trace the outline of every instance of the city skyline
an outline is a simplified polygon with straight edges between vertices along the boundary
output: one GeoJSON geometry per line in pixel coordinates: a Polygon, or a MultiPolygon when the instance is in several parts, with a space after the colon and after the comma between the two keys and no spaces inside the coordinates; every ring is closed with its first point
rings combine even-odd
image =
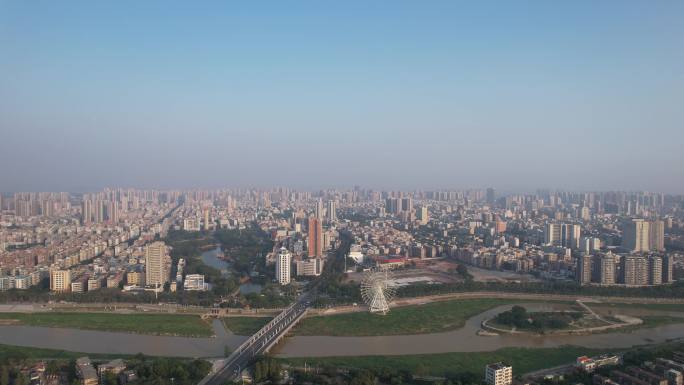
{"type": "Polygon", "coordinates": [[[199,8],[161,2],[96,4],[81,1],[72,7],[56,3],[4,2],[0,7],[0,43],[5,57],[0,66],[0,169],[0,191],[93,191],[112,184],[152,188],[216,187],[222,185],[289,185],[306,188],[358,184],[388,189],[440,188],[497,185],[502,190],[521,191],[534,187],[585,190],[651,190],[684,193],[682,112],[678,101],[684,99],[681,69],[684,62],[681,46],[683,6],[681,2],[580,2],[564,4],[474,4],[393,2],[370,5],[359,2],[259,6],[215,3],[199,8]]]}
{"type": "MultiPolygon", "coordinates": [[[[308,188],[302,188],[290,185],[222,185],[224,186],[211,187],[197,186],[185,188],[176,187],[162,188],[131,186],[106,186],[101,188],[79,191],[53,190],[32,190],[0,191],[0,197],[11,198],[16,194],[39,194],[44,193],[48,194],[65,193],[81,198],[105,191],[111,192],[122,191],[144,191],[167,192],[192,192],[243,191],[266,192],[286,191],[293,192],[305,192],[315,194],[323,194],[331,192],[368,191],[391,194],[398,193],[408,195],[443,192],[476,193],[487,194],[490,190],[499,199],[510,196],[527,195],[562,194],[566,193],[575,194],[610,194],[614,193],[630,195],[641,194],[654,194],[672,197],[679,197],[684,195],[680,193],[650,190],[624,190],[620,189],[602,190],[592,190],[549,188],[534,188],[510,190],[500,189],[491,185],[486,186],[417,188],[408,189],[394,188],[380,188],[372,186],[359,185],[339,186],[323,186],[308,188]]],[[[328,204],[335,201],[327,201],[328,204]]]]}
{"type": "Polygon", "coordinates": [[[180,2],[164,0],[74,1],[0,1],[0,385],[307,385],[312,384],[405,385],[684,385],[684,108],[684,0],[532,1],[344,1],[180,2]]]}

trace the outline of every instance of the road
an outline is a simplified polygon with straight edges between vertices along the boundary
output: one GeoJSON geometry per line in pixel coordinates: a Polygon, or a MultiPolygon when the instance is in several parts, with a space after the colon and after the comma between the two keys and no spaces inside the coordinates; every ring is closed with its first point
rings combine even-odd
{"type": "MultiPolygon", "coordinates": [[[[198,385],[223,385],[232,380],[236,379],[244,368],[251,362],[254,357],[266,352],[280,340],[306,313],[322,282],[321,276],[310,286],[308,291],[299,296],[296,302],[282,312],[240,346],[226,359],[224,367],[215,373],[210,374],[201,381],[198,385]]],[[[340,233],[345,240],[340,248],[336,251],[333,259],[326,264],[326,270],[323,275],[335,274],[335,267],[343,265],[351,243],[348,234],[340,233]]]]}
{"type": "Polygon", "coordinates": [[[310,303],[310,294],[302,294],[294,304],[287,308],[251,337],[235,350],[225,361],[224,367],[214,373],[209,375],[198,384],[201,385],[223,385],[237,378],[241,372],[251,361],[255,357],[266,352],[282,338],[286,335],[289,330],[302,318],[306,312],[310,303]]]}

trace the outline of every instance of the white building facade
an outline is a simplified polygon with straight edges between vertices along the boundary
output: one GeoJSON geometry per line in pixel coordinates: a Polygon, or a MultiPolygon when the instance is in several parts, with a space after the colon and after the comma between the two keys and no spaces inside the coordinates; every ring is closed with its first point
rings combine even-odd
{"type": "Polygon", "coordinates": [[[291,279],[291,255],[287,249],[281,248],[277,257],[276,262],[276,280],[282,285],[286,285],[290,283],[291,279]]]}

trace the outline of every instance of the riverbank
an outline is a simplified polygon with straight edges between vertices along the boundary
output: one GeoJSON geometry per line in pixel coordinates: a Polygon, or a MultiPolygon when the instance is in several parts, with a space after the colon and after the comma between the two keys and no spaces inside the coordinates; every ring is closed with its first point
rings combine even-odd
{"type": "Polygon", "coordinates": [[[455,330],[464,326],[467,319],[485,311],[498,306],[518,302],[510,299],[465,299],[461,300],[443,301],[418,305],[412,305],[394,308],[386,315],[371,314],[366,311],[355,312],[343,314],[323,315],[306,318],[297,325],[294,331],[294,335],[309,336],[370,336],[393,335],[422,334],[455,330]]]}
{"type": "MultiPolygon", "coordinates": [[[[389,356],[459,353],[477,353],[494,352],[507,348],[555,348],[568,345],[579,346],[589,349],[624,349],[639,345],[648,345],[666,342],[684,336],[684,323],[667,324],[667,319],[654,320],[654,327],[592,335],[568,336],[521,336],[517,335],[481,336],[477,334],[482,321],[513,307],[509,304],[490,309],[467,319],[464,326],[450,331],[425,334],[348,337],[295,335],[287,338],[274,349],[273,354],[282,358],[314,357],[389,356]]],[[[193,357],[222,357],[225,351],[234,349],[242,343],[246,337],[226,331],[220,319],[213,319],[212,324],[216,338],[193,338],[60,328],[52,328],[32,326],[0,326],[0,344],[81,352],[89,354],[135,354],[140,352],[154,356],[193,357]]],[[[657,316],[682,318],[682,314],[642,309],[624,309],[623,312],[642,318],[646,316],[657,316]]],[[[524,305],[538,311],[550,311],[569,305],[566,303],[555,303],[529,302],[524,305]]],[[[239,327],[259,328],[256,320],[247,320],[248,317],[233,317],[229,322],[248,323],[239,327]]]]}
{"type": "Polygon", "coordinates": [[[281,362],[293,366],[302,367],[306,364],[311,370],[328,367],[341,368],[371,369],[384,368],[399,371],[404,370],[423,375],[440,376],[446,376],[465,373],[472,373],[480,377],[485,365],[494,362],[505,362],[512,365],[516,373],[523,373],[564,364],[574,361],[578,356],[587,355],[596,355],[608,352],[602,349],[590,349],[574,346],[564,346],[553,348],[504,348],[492,352],[428,354],[393,356],[367,356],[314,358],[316,357],[296,358],[280,358],[281,362]]]}
{"type": "Polygon", "coordinates": [[[225,317],[220,319],[226,329],[237,335],[244,336],[250,336],[255,333],[268,323],[273,317],[225,317]]]}
{"type": "Polygon", "coordinates": [[[104,331],[123,332],[164,336],[207,337],[214,335],[210,324],[196,315],[172,314],[153,314],[135,313],[131,314],[109,313],[54,312],[42,312],[40,313],[0,313],[0,319],[4,324],[9,322],[19,325],[104,331]]]}
{"type": "MultiPolygon", "coordinates": [[[[286,343],[277,346],[273,353],[281,357],[325,357],[348,356],[426,354],[460,352],[489,352],[511,347],[532,348],[552,348],[569,345],[600,349],[625,349],[633,346],[667,342],[672,339],[680,338],[684,333],[684,322],[631,330],[617,330],[613,332],[587,335],[506,335],[488,336],[478,335],[482,322],[512,308],[512,303],[488,310],[468,319],[463,327],[451,331],[423,334],[361,336],[309,336],[295,335],[287,339],[286,343]]],[[[536,302],[521,303],[534,311],[550,311],[561,310],[568,307],[568,303],[536,302]]],[[[684,321],[683,314],[641,309],[624,309],[623,314],[639,317],[647,315],[659,315],[675,317],[684,321]]]]}
{"type": "Polygon", "coordinates": [[[223,357],[226,350],[232,350],[239,346],[247,338],[227,332],[219,320],[213,320],[211,324],[215,337],[207,338],[201,338],[139,334],[117,332],[33,326],[0,326],[0,344],[35,348],[61,350],[72,352],[82,352],[89,354],[134,355],[140,353],[151,356],[172,357],[223,357]]]}
{"type": "Polygon", "coordinates": [[[0,360],[9,359],[19,360],[24,359],[59,359],[70,360],[85,356],[88,356],[93,359],[104,359],[125,358],[132,357],[132,355],[110,354],[99,354],[76,352],[54,349],[41,348],[10,345],[0,344],[0,360]]]}

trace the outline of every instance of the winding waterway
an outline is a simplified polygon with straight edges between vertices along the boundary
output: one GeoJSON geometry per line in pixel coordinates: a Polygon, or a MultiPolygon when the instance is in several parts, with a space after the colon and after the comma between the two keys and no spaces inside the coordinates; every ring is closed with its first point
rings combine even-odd
{"type": "MultiPolygon", "coordinates": [[[[307,336],[294,336],[276,348],[275,354],[286,357],[306,357],[419,354],[458,352],[471,352],[492,351],[507,347],[547,348],[568,345],[574,345],[592,348],[626,348],[631,346],[666,342],[672,339],[684,337],[684,323],[651,328],[638,329],[631,332],[616,332],[586,335],[558,335],[540,336],[518,335],[481,336],[476,334],[483,320],[489,319],[501,312],[509,309],[514,305],[503,305],[482,313],[467,320],[464,327],[453,331],[439,333],[412,335],[357,337],[307,336]]],[[[684,317],[684,313],[664,312],[636,309],[619,309],[620,313],[633,315],[654,314],[684,317]]],[[[533,311],[549,311],[558,309],[558,305],[531,303],[523,305],[533,311]]]]}
{"type": "MultiPolygon", "coordinates": [[[[595,348],[624,348],[632,346],[665,342],[669,340],[684,337],[684,323],[644,329],[621,333],[617,332],[588,335],[564,335],[542,336],[516,335],[480,336],[476,334],[482,321],[490,318],[502,311],[510,309],[513,305],[504,305],[482,313],[467,320],[463,328],[448,332],[413,335],[359,337],[295,336],[287,339],[277,347],[274,353],[284,357],[309,357],[371,355],[391,355],[491,351],[507,347],[519,347],[542,348],[573,345],[595,348]]],[[[0,344],[57,349],[87,353],[130,354],[143,353],[148,355],[190,357],[223,357],[225,347],[235,348],[247,338],[227,332],[220,321],[214,320],[212,324],[216,338],[196,338],[144,335],[114,332],[23,326],[0,326],[0,344]]],[[[641,309],[618,309],[618,313],[632,315],[666,315],[684,317],[684,313],[656,311],[641,309]]],[[[532,310],[546,311],[556,309],[558,305],[531,303],[523,305],[532,310]]]]}
{"type": "Polygon", "coordinates": [[[3,344],[65,350],[77,352],[111,354],[135,354],[140,353],[157,356],[194,357],[219,357],[224,355],[225,345],[232,349],[240,345],[247,337],[234,335],[225,329],[219,320],[214,320],[212,325],[216,338],[199,338],[147,335],[126,333],[43,327],[21,326],[0,326],[0,343],[3,344]]]}

